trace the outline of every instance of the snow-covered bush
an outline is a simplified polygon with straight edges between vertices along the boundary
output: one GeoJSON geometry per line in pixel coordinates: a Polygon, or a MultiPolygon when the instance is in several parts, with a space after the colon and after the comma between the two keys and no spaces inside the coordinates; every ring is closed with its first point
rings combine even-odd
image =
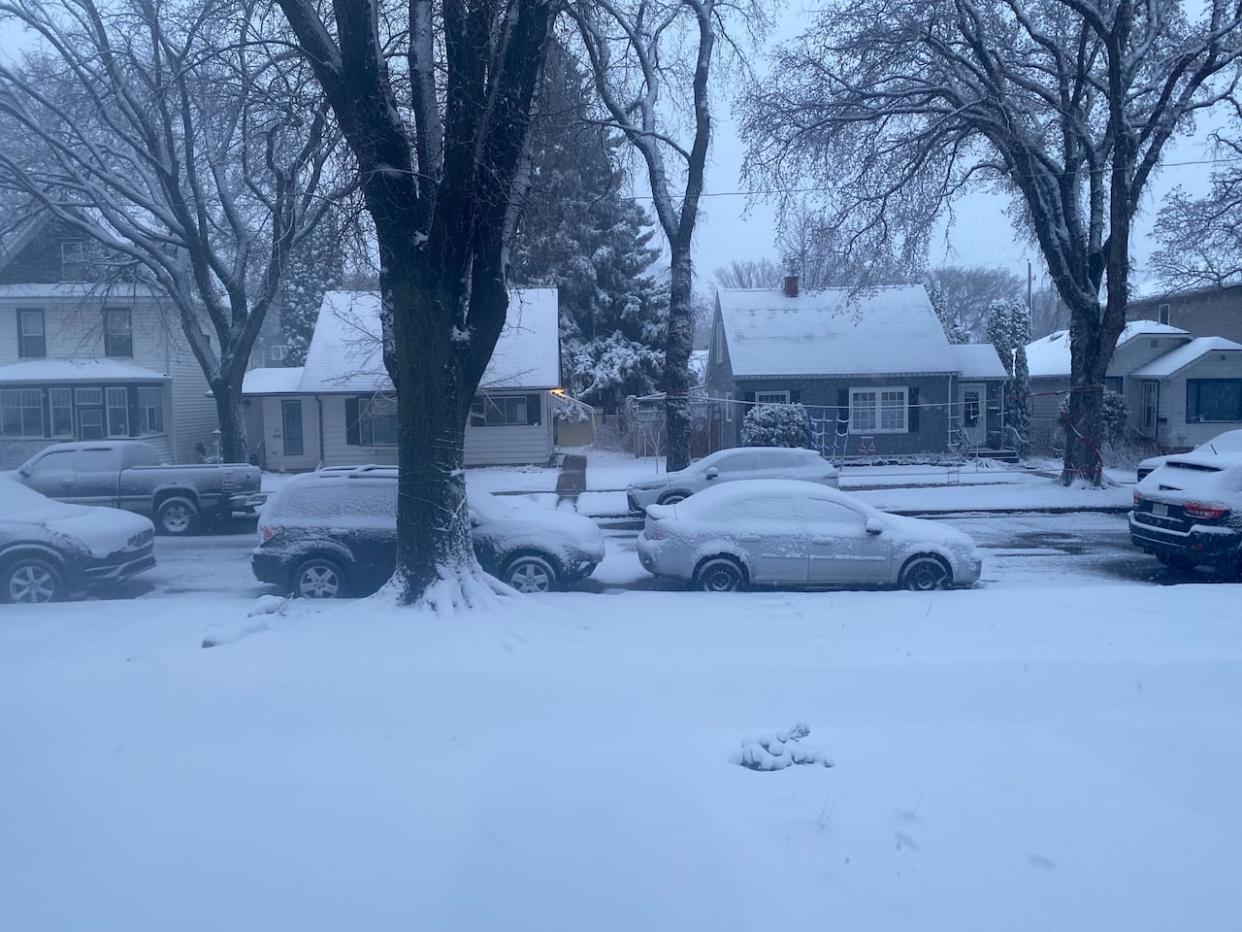
{"type": "Polygon", "coordinates": [[[806,409],[800,404],[760,404],[751,407],[744,418],[741,434],[742,443],[746,446],[779,447],[801,448],[810,446],[809,421],[806,409]]]}
{"type": "Polygon", "coordinates": [[[987,337],[995,348],[1010,376],[1004,385],[1005,405],[1006,443],[1012,444],[1019,456],[1024,457],[1030,452],[1031,410],[1029,392],[1029,374],[1025,348],[1031,337],[1030,311],[1024,302],[1015,299],[1007,301],[995,301],[989,306],[986,324],[987,337]]]}
{"type": "Polygon", "coordinates": [[[739,749],[733,752],[729,761],[745,768],[758,771],[776,771],[795,765],[833,766],[833,761],[820,751],[801,744],[801,739],[809,735],[810,729],[806,724],[798,724],[785,732],[765,735],[743,741],[739,749]]]}
{"type": "Polygon", "coordinates": [[[1114,445],[1120,444],[1125,440],[1129,419],[1128,405],[1123,395],[1113,391],[1105,390],[1102,402],[1102,434],[1105,441],[1114,445]]]}

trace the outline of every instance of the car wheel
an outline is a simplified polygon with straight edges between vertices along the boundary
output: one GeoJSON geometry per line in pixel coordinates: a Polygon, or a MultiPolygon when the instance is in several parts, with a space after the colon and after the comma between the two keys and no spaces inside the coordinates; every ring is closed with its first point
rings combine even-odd
{"type": "Polygon", "coordinates": [[[342,598],[346,593],[346,578],[343,569],[334,561],[319,556],[304,561],[298,566],[293,575],[292,594],[296,597],[318,599],[342,598]]]}
{"type": "Polygon", "coordinates": [[[941,559],[933,556],[918,556],[908,562],[902,572],[901,583],[903,587],[912,591],[928,591],[947,588],[951,581],[951,572],[941,559]]]}
{"type": "Polygon", "coordinates": [[[507,564],[503,579],[509,586],[522,593],[546,592],[552,590],[557,582],[556,571],[548,560],[532,554],[527,554],[515,558],[507,564]]]}
{"type": "Polygon", "coordinates": [[[673,505],[684,501],[688,496],[685,492],[679,491],[674,491],[661,496],[657,502],[661,505],[673,505]]]}
{"type": "Polygon", "coordinates": [[[184,498],[174,498],[166,501],[159,507],[156,517],[156,524],[161,533],[172,536],[182,536],[190,533],[194,528],[198,512],[193,503],[184,498]]]}
{"type": "Polygon", "coordinates": [[[18,603],[44,603],[58,600],[64,596],[63,578],[58,568],[49,560],[37,557],[20,557],[6,566],[1,577],[3,588],[0,592],[6,601],[18,603]]]}
{"type": "Polygon", "coordinates": [[[726,557],[717,557],[705,561],[699,568],[695,576],[696,585],[704,592],[728,592],[743,591],[746,587],[746,575],[743,569],[734,559],[726,557]]]}

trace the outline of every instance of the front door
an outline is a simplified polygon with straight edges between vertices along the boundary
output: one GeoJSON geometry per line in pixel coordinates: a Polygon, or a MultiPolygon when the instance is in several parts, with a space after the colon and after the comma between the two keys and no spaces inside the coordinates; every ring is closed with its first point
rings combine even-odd
{"type": "Polygon", "coordinates": [[[1159,399],[1159,381],[1143,381],[1143,404],[1142,423],[1144,435],[1154,440],[1157,436],[1159,399]]]}
{"type": "Polygon", "coordinates": [[[959,396],[961,407],[961,417],[962,431],[966,445],[972,448],[979,448],[985,446],[987,433],[986,386],[982,383],[959,383],[959,396]]]}
{"type": "Polygon", "coordinates": [[[302,456],[304,452],[302,405],[300,398],[291,400],[282,400],[282,422],[283,456],[302,456]]]}
{"type": "Polygon", "coordinates": [[[866,515],[843,504],[821,500],[803,501],[803,512],[809,544],[809,582],[814,585],[873,585],[890,581],[893,548],[891,537],[871,534],[866,531],[866,515]]]}
{"type": "Polygon", "coordinates": [[[807,540],[799,502],[792,498],[771,496],[739,501],[718,517],[721,536],[736,541],[746,555],[752,582],[762,585],[801,585],[807,582],[807,540]]]}

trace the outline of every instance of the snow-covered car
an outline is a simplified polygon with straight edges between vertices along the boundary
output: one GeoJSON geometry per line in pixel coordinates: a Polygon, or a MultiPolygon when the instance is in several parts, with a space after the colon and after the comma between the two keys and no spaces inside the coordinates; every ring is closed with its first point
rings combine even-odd
{"type": "MultiPolygon", "coordinates": [[[[1214,455],[1235,453],[1242,454],[1242,429],[1223,432],[1195,448],[1192,452],[1214,455]]],[[[1137,478],[1140,482],[1158,468],[1166,464],[1169,456],[1156,456],[1142,460],[1137,466],[1137,478]]]]}
{"type": "Polygon", "coordinates": [[[679,502],[704,489],[731,481],[754,479],[777,479],[810,481],[834,488],[839,485],[839,471],[816,451],[807,449],[772,447],[742,447],[722,450],[704,457],[684,469],[630,484],[627,490],[628,507],[632,513],[641,514],[651,504],[667,505],[679,502]]]}
{"type": "Polygon", "coordinates": [[[135,575],[154,566],[154,526],[148,518],[112,508],[62,504],[52,500],[8,478],[0,477],[0,602],[50,602],[135,575]]]}
{"type": "MultiPolygon", "coordinates": [[[[259,546],[251,553],[254,577],[300,597],[327,598],[373,593],[391,577],[395,565],[396,543],[397,470],[391,467],[331,468],[299,476],[286,483],[269,501],[258,522],[259,546]]],[[[604,555],[604,539],[596,524],[582,515],[518,505],[483,493],[469,498],[474,550],[482,568],[521,592],[544,592],[589,576],[604,555]]]]}
{"type": "Polygon", "coordinates": [[[1197,450],[1190,453],[1172,456],[1137,485],[1134,494],[1134,506],[1129,515],[1130,537],[1135,545],[1167,565],[1182,568],[1204,565],[1242,576],[1242,453],[1224,453],[1216,455],[1197,450]]]}
{"type": "Polygon", "coordinates": [[[677,504],[650,506],[637,544],[641,565],[653,574],[685,580],[708,592],[733,591],[753,586],[783,586],[842,587],[898,585],[920,591],[974,584],[979,579],[983,560],[970,536],[938,523],[886,514],[847,494],[817,483],[787,480],[750,480],[711,488],[677,504]]]}

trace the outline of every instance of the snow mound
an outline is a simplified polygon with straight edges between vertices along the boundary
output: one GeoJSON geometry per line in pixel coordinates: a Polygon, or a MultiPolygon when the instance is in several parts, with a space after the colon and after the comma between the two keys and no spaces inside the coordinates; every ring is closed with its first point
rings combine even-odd
{"type": "Polygon", "coordinates": [[[289,605],[289,598],[273,595],[264,595],[259,598],[248,612],[246,617],[253,617],[263,615],[285,615],[289,605]]]}
{"type": "Polygon", "coordinates": [[[730,756],[730,762],[754,771],[777,771],[796,765],[806,765],[832,767],[834,762],[819,750],[800,744],[801,739],[809,736],[810,730],[807,725],[798,723],[786,732],[765,735],[743,741],[740,748],[730,756]]]}

